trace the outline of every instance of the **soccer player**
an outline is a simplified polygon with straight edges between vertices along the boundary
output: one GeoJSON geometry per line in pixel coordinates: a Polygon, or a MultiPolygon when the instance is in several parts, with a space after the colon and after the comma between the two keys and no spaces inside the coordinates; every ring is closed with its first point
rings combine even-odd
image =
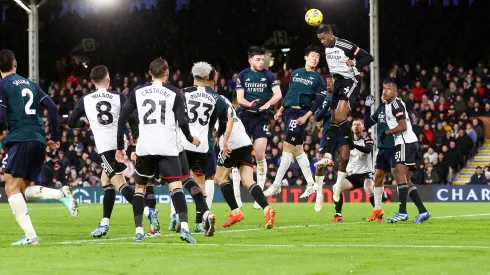
{"type": "MultiPolygon", "coordinates": [[[[356,99],[359,95],[360,91],[360,76],[359,69],[369,65],[373,61],[373,57],[366,51],[360,48],[356,45],[346,40],[335,37],[330,27],[322,23],[317,30],[317,36],[320,41],[325,47],[326,58],[329,72],[335,80],[333,95],[332,110],[332,121],[328,135],[328,140],[324,157],[319,165],[324,166],[332,160],[332,153],[334,152],[336,141],[340,136],[341,129],[350,148],[354,150],[354,143],[352,137],[352,132],[350,124],[347,120],[348,111],[353,108],[356,99]]],[[[340,197],[340,187],[346,176],[345,170],[339,169],[337,181],[333,188],[334,197],[334,201],[340,197]]]]}
{"type": "Polygon", "coordinates": [[[274,182],[264,193],[266,197],[280,194],[281,190],[281,183],[290,165],[294,155],[308,184],[305,195],[309,195],[315,192],[314,186],[315,182],[311,173],[309,160],[303,149],[303,144],[305,137],[305,133],[309,118],[317,110],[321,108],[327,92],[326,81],[320,74],[315,71],[316,67],[319,63],[321,54],[320,49],[314,46],[308,46],[305,50],[305,64],[304,68],[296,69],[291,75],[289,88],[282,105],[274,117],[276,121],[282,116],[285,109],[286,137],[284,144],[281,160],[274,182]]]}
{"type": "Polygon", "coordinates": [[[38,84],[16,74],[17,64],[14,53],[6,48],[0,51],[0,71],[2,79],[0,83],[0,130],[8,129],[8,133],[4,140],[6,151],[2,167],[6,184],[5,189],[9,203],[17,222],[25,234],[21,239],[11,245],[35,245],[40,243],[40,239],[36,234],[29,215],[25,198],[34,197],[45,199],[60,199],[74,217],[78,214],[78,207],[69,187],[63,187],[61,191],[42,187],[28,187],[32,181],[38,180],[44,164],[46,149],[46,145],[52,150],[56,150],[60,145],[59,141],[60,125],[56,105],[41,89],[38,84]],[[46,141],[45,130],[43,122],[41,105],[47,108],[52,129],[50,140],[46,141]]]}
{"type": "Polygon", "coordinates": [[[232,168],[236,167],[240,170],[240,175],[244,185],[248,189],[252,196],[264,211],[265,223],[265,228],[269,229],[273,228],[276,214],[276,210],[269,206],[261,188],[253,181],[252,154],[252,145],[251,141],[246,133],[246,129],[241,121],[238,117],[235,110],[230,102],[226,98],[222,96],[228,107],[228,120],[224,137],[220,139],[219,143],[220,147],[220,152],[218,158],[218,164],[216,176],[216,180],[219,184],[222,193],[231,210],[228,220],[221,226],[228,227],[243,220],[244,216],[237,204],[232,184],[229,183],[229,176],[232,168]]]}
{"type": "MultiPolygon", "coordinates": [[[[282,97],[281,91],[278,82],[272,72],[264,69],[264,63],[265,49],[260,47],[252,46],[248,52],[248,60],[250,67],[241,71],[238,75],[236,90],[238,103],[242,106],[242,108],[239,116],[245,127],[247,135],[252,139],[257,165],[257,183],[262,190],[265,184],[267,172],[267,163],[265,157],[267,142],[270,133],[268,128],[270,123],[269,111],[270,107],[277,103],[282,97]]],[[[259,207],[257,201],[253,207],[259,207]]]]}
{"type": "Polygon", "coordinates": [[[178,126],[182,131],[185,138],[196,146],[200,144],[199,139],[190,134],[188,117],[186,113],[183,95],[179,89],[163,82],[164,76],[168,74],[168,63],[163,59],[159,58],[150,63],[149,73],[152,77],[153,81],[144,85],[137,86],[123,106],[118,123],[116,159],[120,162],[125,162],[124,142],[123,138],[127,119],[136,109],[138,114],[138,122],[139,136],[136,148],[135,178],[136,182],[135,193],[132,200],[135,225],[136,229],[135,241],[142,241],[144,237],[142,225],[142,217],[145,203],[144,199],[145,187],[149,178],[154,177],[156,164],[159,169],[159,175],[169,183],[170,194],[181,224],[180,237],[183,241],[190,243],[196,242],[189,231],[186,200],[182,187],[181,176],[182,178],[177,142],[178,126]]]}
{"type": "MultiPolygon", "coordinates": [[[[80,120],[83,116],[87,117],[94,135],[95,142],[101,161],[101,165],[103,169],[102,178],[102,185],[104,189],[103,210],[103,217],[97,228],[91,234],[92,237],[99,238],[107,234],[109,230],[109,224],[115,201],[115,190],[118,190],[130,204],[134,195],[134,191],[126,182],[123,173],[128,167],[124,164],[116,161],[115,156],[117,145],[117,128],[120,112],[126,100],[125,95],[108,91],[110,84],[110,78],[108,68],[103,65],[93,67],[91,71],[90,76],[93,83],[97,90],[85,96],[79,100],[68,120],[68,126],[72,128],[78,128],[85,127],[86,124],[84,120],[80,120]]],[[[150,224],[158,230],[158,213],[156,209],[149,209],[151,214],[150,224]]],[[[137,133],[137,129],[133,129],[132,134],[137,133]]],[[[129,118],[135,120],[134,115],[129,118]]],[[[134,120],[130,125],[135,125],[134,120]]]]}
{"type": "MultiPolygon", "coordinates": [[[[349,162],[346,169],[348,175],[345,179],[341,186],[341,193],[339,201],[334,201],[335,209],[335,214],[331,222],[339,222],[343,221],[342,213],[343,197],[342,192],[354,190],[360,188],[364,188],[366,194],[369,196],[371,204],[374,206],[373,188],[374,184],[374,171],[372,163],[372,154],[374,142],[369,136],[363,137],[363,131],[364,129],[363,120],[357,119],[352,122],[352,127],[355,149],[350,150],[350,155],[349,162]]],[[[382,222],[382,216],[376,218],[378,222],[382,222]]]]}
{"type": "MultiPolygon", "coordinates": [[[[420,213],[416,216],[414,223],[419,224],[430,218],[430,214],[425,207],[419,197],[414,187],[409,188],[409,183],[413,169],[416,169],[416,163],[418,148],[419,146],[417,137],[413,131],[409,116],[404,103],[401,99],[397,98],[397,87],[395,83],[389,82],[383,84],[383,91],[382,98],[385,104],[385,108],[386,122],[389,128],[381,133],[380,138],[382,143],[389,135],[393,135],[395,143],[395,169],[394,174],[398,187],[400,206],[398,213],[393,217],[388,219],[387,222],[392,223],[409,220],[406,208],[406,203],[408,192],[413,193],[412,198],[420,213]]],[[[375,200],[380,198],[376,197],[375,200]]]]}

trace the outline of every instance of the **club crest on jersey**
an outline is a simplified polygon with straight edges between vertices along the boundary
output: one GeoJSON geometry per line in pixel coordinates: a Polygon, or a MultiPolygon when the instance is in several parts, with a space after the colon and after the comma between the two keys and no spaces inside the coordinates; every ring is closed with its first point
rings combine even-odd
{"type": "Polygon", "coordinates": [[[261,78],[260,81],[266,81],[266,78],[261,78]]]}

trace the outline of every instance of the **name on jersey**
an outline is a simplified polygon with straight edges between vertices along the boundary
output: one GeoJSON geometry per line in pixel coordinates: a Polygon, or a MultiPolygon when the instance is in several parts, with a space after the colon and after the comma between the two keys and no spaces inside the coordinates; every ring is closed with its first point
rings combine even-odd
{"type": "Polygon", "coordinates": [[[304,83],[302,84],[309,85],[313,85],[313,81],[312,80],[299,77],[293,77],[293,82],[304,83]]]}
{"type": "Polygon", "coordinates": [[[21,84],[31,85],[30,84],[27,80],[19,79],[21,80],[17,80],[13,81],[13,84],[17,86],[21,84]]]}
{"type": "Polygon", "coordinates": [[[151,88],[147,88],[140,94],[143,96],[147,96],[145,95],[157,93],[162,95],[166,97],[169,97],[170,95],[170,93],[166,90],[162,88],[158,88],[155,87],[151,88]]]}
{"type": "Polygon", "coordinates": [[[112,99],[113,97],[113,95],[108,93],[94,93],[91,97],[94,99],[101,98],[105,98],[112,99]]]}
{"type": "Polygon", "coordinates": [[[254,83],[246,82],[245,85],[246,89],[247,87],[247,92],[264,92],[264,89],[268,87],[267,83],[258,83],[252,82],[254,83]]]}
{"type": "Polygon", "coordinates": [[[199,98],[199,97],[208,99],[209,101],[213,102],[214,97],[213,97],[209,94],[208,93],[198,92],[199,93],[195,93],[191,94],[190,98],[193,99],[199,98]]]}
{"type": "Polygon", "coordinates": [[[326,59],[329,60],[333,60],[338,61],[342,59],[342,56],[337,54],[328,54],[327,56],[326,54],[326,59]]]}

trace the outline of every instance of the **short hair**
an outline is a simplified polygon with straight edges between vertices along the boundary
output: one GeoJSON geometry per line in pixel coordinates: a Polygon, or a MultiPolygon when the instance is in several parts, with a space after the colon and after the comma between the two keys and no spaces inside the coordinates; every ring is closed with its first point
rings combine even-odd
{"type": "Polygon", "coordinates": [[[363,126],[364,124],[364,119],[362,118],[356,118],[352,121],[354,122],[355,121],[359,121],[363,126]]]}
{"type": "Polygon", "coordinates": [[[95,84],[99,84],[102,81],[107,78],[109,74],[108,69],[107,67],[103,65],[98,65],[100,66],[96,66],[91,70],[90,75],[90,77],[93,81],[95,84]]]}
{"type": "Polygon", "coordinates": [[[213,67],[211,67],[211,70],[208,76],[209,81],[210,80],[214,80],[217,73],[216,69],[213,67]]]}
{"type": "Polygon", "coordinates": [[[315,52],[321,55],[321,51],[319,47],[312,45],[310,45],[305,48],[305,56],[308,56],[311,52],[315,52]]]}
{"type": "Polygon", "coordinates": [[[248,51],[247,54],[248,54],[248,58],[251,58],[257,55],[265,55],[266,49],[262,47],[255,46],[251,46],[248,51]]]}
{"type": "Polygon", "coordinates": [[[16,59],[14,54],[11,50],[7,49],[4,49],[0,50],[0,72],[4,72],[3,73],[11,71],[13,68],[13,64],[16,59]]]}
{"type": "Polygon", "coordinates": [[[205,62],[198,62],[194,64],[191,71],[194,78],[199,80],[203,80],[206,78],[204,77],[209,77],[210,74],[213,69],[211,65],[209,63],[205,62]]]}
{"type": "Polygon", "coordinates": [[[320,24],[317,29],[317,34],[326,33],[332,33],[332,31],[331,27],[325,24],[320,24]]]}
{"type": "Polygon", "coordinates": [[[383,85],[389,85],[391,86],[393,90],[397,91],[397,84],[393,82],[389,81],[385,82],[384,81],[383,85]]]}
{"type": "Polygon", "coordinates": [[[160,57],[151,62],[151,63],[148,70],[152,75],[155,78],[160,78],[164,76],[166,71],[169,69],[169,66],[166,60],[160,57]]]}

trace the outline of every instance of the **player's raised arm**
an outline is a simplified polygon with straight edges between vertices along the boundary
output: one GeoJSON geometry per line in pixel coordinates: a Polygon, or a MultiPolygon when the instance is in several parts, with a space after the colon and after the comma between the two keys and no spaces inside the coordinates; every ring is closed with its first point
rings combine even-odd
{"type": "Polygon", "coordinates": [[[74,109],[70,115],[68,119],[68,126],[71,128],[82,128],[86,126],[86,122],[82,120],[79,119],[84,116],[85,116],[85,112],[84,101],[83,97],[78,100],[78,101],[74,109]]]}
{"type": "Polygon", "coordinates": [[[363,67],[368,66],[371,62],[375,61],[373,57],[370,53],[363,49],[359,47],[355,44],[350,42],[344,41],[340,44],[345,44],[346,50],[347,48],[346,54],[349,58],[348,62],[347,64],[351,67],[357,67],[358,69],[362,69],[363,67]],[[355,60],[355,63],[352,61],[355,60]]]}
{"type": "Polygon", "coordinates": [[[49,96],[37,85],[37,88],[40,100],[41,105],[47,108],[51,127],[52,127],[51,135],[50,139],[55,142],[59,142],[60,128],[60,122],[57,108],[55,104],[49,96]]]}
{"type": "Polygon", "coordinates": [[[371,107],[374,103],[374,97],[370,95],[369,95],[366,101],[364,117],[364,123],[365,129],[368,129],[373,126],[378,122],[378,115],[383,105],[380,105],[373,115],[371,115],[371,107]]]}
{"type": "Polygon", "coordinates": [[[124,134],[126,127],[126,121],[127,123],[129,117],[133,114],[137,107],[136,102],[135,94],[135,90],[133,90],[130,94],[129,100],[128,98],[122,107],[122,108],[118,122],[117,139],[117,149],[120,150],[124,150],[125,146],[124,145],[124,134]]]}

